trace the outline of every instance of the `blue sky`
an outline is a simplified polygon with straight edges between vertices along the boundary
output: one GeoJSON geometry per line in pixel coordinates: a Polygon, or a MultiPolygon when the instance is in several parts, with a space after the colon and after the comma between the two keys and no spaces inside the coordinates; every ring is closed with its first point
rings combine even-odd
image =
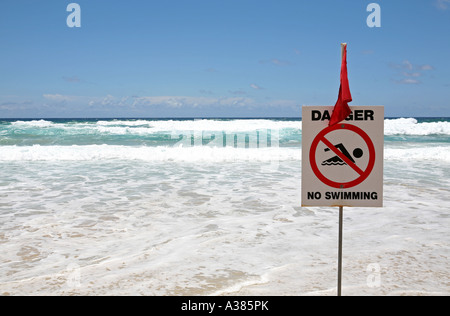
{"type": "Polygon", "coordinates": [[[381,0],[377,1],[351,0],[159,0],[124,0],[68,0],[8,0],[0,3],[0,118],[97,117],[272,117],[277,116],[300,117],[302,105],[335,105],[339,88],[340,42],[348,42],[348,72],[353,101],[350,105],[385,105],[386,116],[450,116],[450,0],[381,0]],[[81,6],[81,28],[69,28],[65,22],[69,14],[65,8],[71,1],[81,6]],[[366,21],[370,13],[365,10],[371,1],[379,4],[381,11],[381,28],[369,28],[366,21]]]}

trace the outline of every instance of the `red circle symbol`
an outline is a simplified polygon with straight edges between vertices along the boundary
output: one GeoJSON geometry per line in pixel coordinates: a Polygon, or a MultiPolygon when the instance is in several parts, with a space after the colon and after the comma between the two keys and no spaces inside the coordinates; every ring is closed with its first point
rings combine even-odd
{"type": "Polygon", "coordinates": [[[350,124],[338,124],[326,128],[319,133],[312,142],[309,156],[312,169],[317,178],[325,184],[331,187],[341,189],[354,187],[365,181],[372,171],[375,163],[375,149],[372,141],[368,135],[360,128],[350,124]],[[325,135],[337,130],[347,130],[352,131],[359,135],[364,140],[368,147],[369,153],[369,161],[365,170],[361,169],[330,142],[326,139],[325,135]],[[316,153],[317,147],[320,142],[322,142],[350,167],[360,175],[357,178],[348,182],[338,182],[328,179],[318,168],[316,160],[316,153]]]}

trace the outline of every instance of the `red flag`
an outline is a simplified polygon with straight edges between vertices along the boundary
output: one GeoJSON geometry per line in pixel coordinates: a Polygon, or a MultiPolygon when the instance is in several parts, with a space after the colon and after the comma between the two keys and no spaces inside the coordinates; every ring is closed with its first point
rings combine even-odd
{"type": "Polygon", "coordinates": [[[350,91],[348,79],[347,68],[347,45],[343,43],[343,52],[340,79],[340,86],[338,99],[336,103],[332,114],[330,119],[329,126],[335,125],[346,118],[351,112],[351,111],[347,103],[352,101],[352,97],[350,91]]]}

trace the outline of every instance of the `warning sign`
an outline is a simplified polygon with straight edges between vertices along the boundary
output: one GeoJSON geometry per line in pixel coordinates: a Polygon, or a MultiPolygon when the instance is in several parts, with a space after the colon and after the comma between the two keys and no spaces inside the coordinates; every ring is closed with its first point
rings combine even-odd
{"type": "Polygon", "coordinates": [[[329,120],[333,107],[308,107],[304,106],[302,112],[302,206],[352,206],[381,207],[383,200],[383,155],[384,133],[384,107],[380,106],[372,107],[360,107],[356,106],[350,107],[352,112],[347,119],[336,125],[328,127],[329,120]]]}

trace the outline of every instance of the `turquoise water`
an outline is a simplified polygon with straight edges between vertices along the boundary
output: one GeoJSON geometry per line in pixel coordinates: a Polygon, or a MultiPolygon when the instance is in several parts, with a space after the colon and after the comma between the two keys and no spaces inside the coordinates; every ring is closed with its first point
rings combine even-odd
{"type": "MultiPolygon", "coordinates": [[[[0,120],[0,146],[31,146],[35,145],[50,146],[118,145],[123,146],[174,146],[182,144],[191,146],[198,145],[208,145],[212,140],[220,138],[228,138],[229,142],[224,141],[219,145],[238,147],[234,139],[230,143],[230,137],[240,138],[242,143],[256,142],[249,137],[257,137],[261,133],[269,131],[268,141],[270,145],[270,131],[275,130],[280,133],[276,135],[279,140],[276,146],[285,147],[301,147],[301,120],[285,119],[262,120],[258,119],[217,119],[193,120],[189,119],[165,120],[139,119],[63,119],[41,120],[11,120],[0,120]]],[[[450,118],[402,118],[398,119],[385,119],[385,140],[388,145],[397,143],[446,144],[450,142],[450,118]]],[[[218,144],[213,142],[213,147],[218,144]]]]}
{"type": "Polygon", "coordinates": [[[51,120],[16,120],[0,121],[0,145],[16,145],[20,146],[39,145],[49,146],[54,145],[101,145],[99,144],[134,146],[168,146],[176,144],[187,137],[203,137],[203,146],[210,142],[212,136],[223,137],[224,132],[231,136],[243,136],[263,130],[266,131],[268,121],[272,128],[277,130],[280,125],[282,134],[281,144],[294,143],[298,145],[301,138],[301,129],[295,120],[261,120],[257,119],[241,120],[224,119],[212,120],[192,120],[188,119],[166,120],[122,119],[110,119],[106,120],[100,119],[55,119],[51,120]]]}

